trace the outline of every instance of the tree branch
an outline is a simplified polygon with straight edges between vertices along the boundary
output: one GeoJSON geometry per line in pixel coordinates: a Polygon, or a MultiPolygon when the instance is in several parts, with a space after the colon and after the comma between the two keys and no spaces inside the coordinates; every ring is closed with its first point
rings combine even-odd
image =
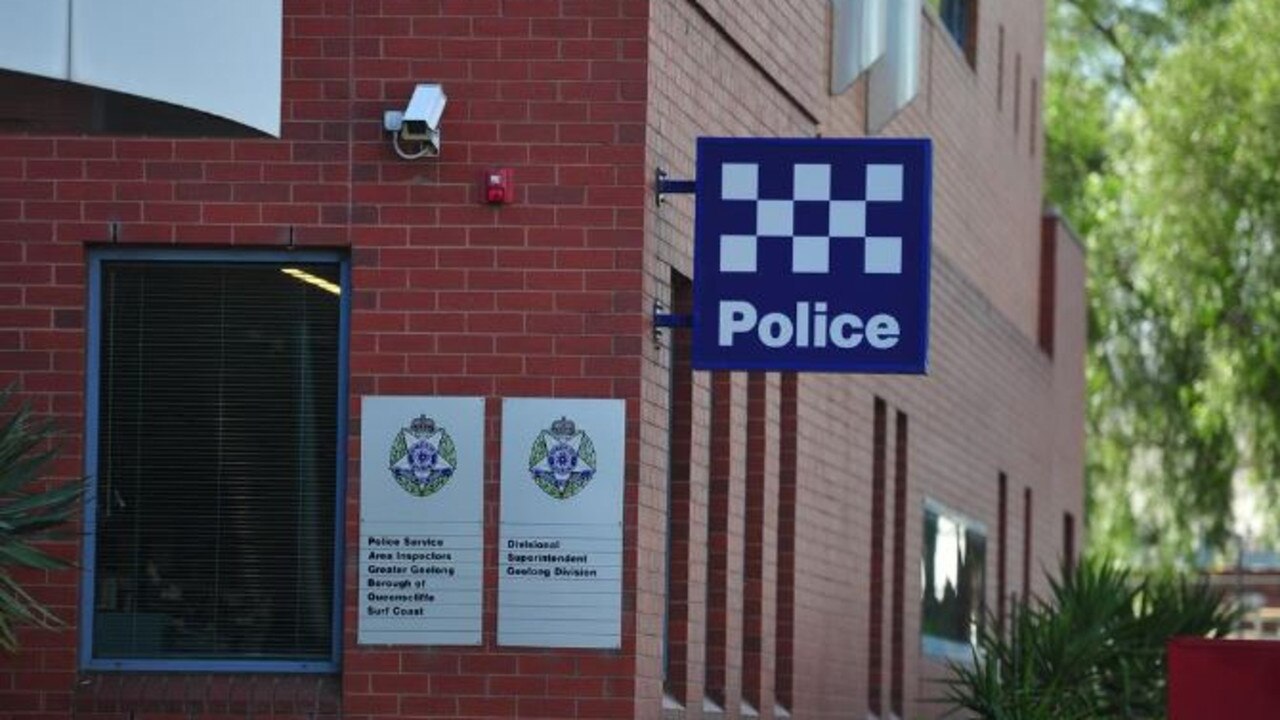
{"type": "Polygon", "coordinates": [[[1063,0],[1067,4],[1074,8],[1121,58],[1120,74],[1119,81],[1130,96],[1136,99],[1135,84],[1135,76],[1138,63],[1131,51],[1126,48],[1116,32],[1114,24],[1106,24],[1096,13],[1080,0],[1063,0]]]}

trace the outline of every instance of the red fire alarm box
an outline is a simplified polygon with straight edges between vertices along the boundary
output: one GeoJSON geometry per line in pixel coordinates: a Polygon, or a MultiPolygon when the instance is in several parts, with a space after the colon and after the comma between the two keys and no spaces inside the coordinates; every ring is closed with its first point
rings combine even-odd
{"type": "Polygon", "coordinates": [[[490,170],[486,172],[484,182],[484,194],[485,202],[489,204],[507,204],[514,201],[514,190],[512,180],[512,170],[508,168],[490,170]]]}

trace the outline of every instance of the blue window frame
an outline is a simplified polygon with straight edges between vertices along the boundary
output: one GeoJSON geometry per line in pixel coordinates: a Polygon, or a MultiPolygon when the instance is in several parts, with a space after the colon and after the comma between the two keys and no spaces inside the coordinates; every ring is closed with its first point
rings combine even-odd
{"type": "Polygon", "coordinates": [[[80,651],[82,668],[93,670],[273,672],[334,672],[339,666],[341,639],[350,269],[344,254],[332,251],[276,252],[106,248],[90,251],[85,466],[91,489],[86,498],[80,651]]]}

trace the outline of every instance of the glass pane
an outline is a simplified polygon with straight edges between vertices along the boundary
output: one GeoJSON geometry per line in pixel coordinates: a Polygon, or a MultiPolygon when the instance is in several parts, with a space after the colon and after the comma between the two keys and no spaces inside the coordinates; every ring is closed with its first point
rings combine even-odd
{"type": "Polygon", "coordinates": [[[936,11],[943,25],[958,45],[967,50],[968,36],[969,5],[973,0],[927,0],[936,11]]]}
{"type": "Polygon", "coordinates": [[[926,508],[924,548],[922,560],[922,631],[925,636],[958,643],[970,643],[975,641],[983,623],[985,582],[985,536],[979,531],[966,525],[966,521],[926,508]]]}
{"type": "Polygon", "coordinates": [[[96,560],[95,658],[327,660],[331,654],[339,327],[338,267],[330,264],[292,267],[306,275],[286,274],[280,266],[254,263],[111,263],[103,265],[96,560]]]}

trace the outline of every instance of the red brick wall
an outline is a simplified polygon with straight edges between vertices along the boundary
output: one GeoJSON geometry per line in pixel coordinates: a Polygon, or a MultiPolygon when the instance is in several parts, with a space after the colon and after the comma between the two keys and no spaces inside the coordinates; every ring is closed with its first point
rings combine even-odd
{"type": "MultiPolygon", "coordinates": [[[[634,0],[285,0],[283,134],[280,140],[187,140],[0,134],[0,385],[14,383],[39,413],[55,416],[66,431],[55,477],[79,475],[83,419],[86,244],[110,242],[115,224],[119,245],[312,246],[351,248],[354,290],[351,343],[352,408],[347,543],[354,549],[357,537],[359,397],[365,394],[563,395],[625,398],[628,402],[628,476],[639,467],[640,370],[644,235],[647,2],[634,0]],[[404,106],[414,82],[442,82],[449,96],[441,157],[408,163],[395,157],[381,130],[382,111],[404,106]],[[478,191],[482,171],[492,166],[513,167],[518,203],[498,209],[484,206],[478,191]]],[[[637,486],[627,487],[624,643],[620,652],[524,652],[496,647],[496,522],[490,522],[484,646],[476,650],[364,648],[355,644],[356,559],[348,552],[344,661],[340,689],[345,717],[622,717],[634,706],[634,634],[637,486]]],[[[0,660],[0,718],[65,718],[73,700],[114,713],[112,687],[77,691],[75,634],[23,630],[23,654],[0,660]]],[[[23,574],[33,592],[75,625],[77,572],[23,574]]],[[[496,456],[490,456],[487,518],[497,518],[496,456]]],[[[203,677],[184,690],[177,681],[164,685],[170,696],[205,693],[203,677]]],[[[497,402],[489,403],[489,433],[497,435],[497,402]]],[[[64,543],[59,552],[75,558],[76,543],[64,543]]],[[[119,694],[141,694],[141,679],[119,694]]],[[[242,697],[255,680],[237,679],[242,697]]]]}
{"type": "MultiPolygon", "coordinates": [[[[0,134],[0,377],[67,430],[54,479],[82,473],[85,244],[118,243],[349,247],[353,263],[352,408],[347,545],[357,542],[359,396],[366,394],[475,394],[490,397],[485,645],[475,650],[362,648],[355,644],[355,561],[350,554],[342,675],[298,692],[345,717],[702,717],[708,662],[721,674],[725,717],[740,717],[744,692],[765,718],[775,717],[775,688],[787,688],[794,718],[863,717],[876,683],[868,658],[878,646],[880,695],[888,703],[898,676],[907,718],[931,714],[940,666],[920,654],[918,601],[923,499],[941,502],[988,526],[988,605],[994,608],[998,473],[1009,474],[1009,587],[1021,587],[1022,487],[1036,491],[1032,567],[1055,565],[1064,510],[1080,518],[1083,431],[1083,255],[1075,242],[1058,241],[1053,359],[1037,349],[1041,158],[1029,151],[1030,80],[1041,75],[1043,6],[1018,0],[981,0],[975,67],[928,14],[923,24],[921,96],[886,129],[889,134],[929,134],[936,140],[932,361],[928,378],[860,378],[802,375],[792,384],[766,374],[763,422],[750,407],[746,374],[723,375],[729,405],[713,416],[710,373],[692,373],[686,523],[676,548],[684,596],[679,654],[684,682],[664,684],[662,664],[666,612],[670,332],[653,335],[647,317],[653,299],[669,304],[671,271],[692,275],[692,201],[681,197],[654,208],[647,186],[656,167],[690,178],[698,135],[839,136],[864,132],[864,83],[829,96],[827,0],[733,3],[709,0],[285,0],[284,132],[280,140],[173,140],[0,134]],[[628,400],[623,649],[619,652],[518,652],[495,646],[498,397],[522,395],[619,397],[628,400]],[[380,129],[381,111],[402,106],[415,80],[442,82],[449,95],[441,158],[413,163],[395,159],[380,129]],[[872,416],[876,396],[911,422],[906,447],[888,433],[882,605],[874,628],[870,609],[872,416]],[[517,203],[498,209],[479,203],[480,173],[494,166],[514,168],[517,203]],[[712,449],[724,459],[724,503],[712,519],[712,449]],[[889,493],[900,453],[909,471],[905,504],[889,493]],[[905,509],[905,564],[895,554],[894,522],[905,509]],[[1006,35],[1002,94],[995,41],[1001,25],[1006,35]],[[1011,90],[1015,54],[1022,56],[1022,91],[1011,90]],[[903,638],[900,676],[892,647],[895,633],[903,638]],[[725,552],[721,566],[710,564],[711,545],[725,552]],[[709,580],[721,614],[707,606],[709,580]]],[[[147,692],[146,682],[114,676],[78,686],[73,634],[23,630],[24,653],[0,660],[0,706],[17,720],[66,717],[74,702],[113,718],[147,692]]],[[[21,579],[75,624],[78,573],[27,573],[21,579]]],[[[266,679],[228,677],[215,685],[230,700],[205,709],[231,715],[264,704],[266,679]]],[[[211,679],[202,676],[163,685],[178,701],[208,693],[211,679]]],[[[68,541],[57,550],[76,558],[78,546],[68,541]]],[[[153,711],[179,711],[152,698],[153,711]]]]}

